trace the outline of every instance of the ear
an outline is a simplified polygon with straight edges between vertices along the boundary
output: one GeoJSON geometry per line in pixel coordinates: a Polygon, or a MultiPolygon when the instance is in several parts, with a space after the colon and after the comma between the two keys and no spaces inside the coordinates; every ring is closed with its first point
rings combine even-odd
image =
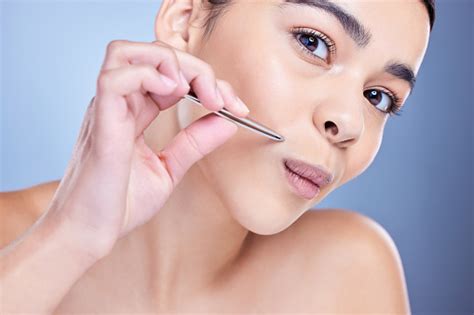
{"type": "Polygon", "coordinates": [[[199,36],[200,30],[193,27],[193,23],[197,20],[202,11],[202,0],[163,0],[161,7],[155,20],[155,35],[157,39],[166,43],[178,49],[185,51],[189,51],[190,49],[189,45],[193,36],[199,36]]]}

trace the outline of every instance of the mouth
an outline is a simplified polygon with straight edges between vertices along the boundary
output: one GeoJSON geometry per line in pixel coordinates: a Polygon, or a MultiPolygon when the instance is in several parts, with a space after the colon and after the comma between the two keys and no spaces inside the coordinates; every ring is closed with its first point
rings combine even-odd
{"type": "Polygon", "coordinates": [[[309,164],[301,160],[289,159],[283,159],[283,163],[286,177],[294,193],[305,199],[311,200],[319,194],[320,190],[332,182],[333,176],[321,166],[309,164]]]}

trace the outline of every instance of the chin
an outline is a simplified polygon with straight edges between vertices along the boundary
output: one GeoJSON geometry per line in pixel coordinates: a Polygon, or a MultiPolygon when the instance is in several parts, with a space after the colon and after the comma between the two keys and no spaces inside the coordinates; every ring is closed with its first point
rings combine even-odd
{"type": "Polygon", "coordinates": [[[294,194],[290,188],[284,170],[280,153],[273,148],[262,144],[263,140],[254,136],[247,131],[243,130],[238,134],[197,163],[202,172],[223,203],[224,207],[230,211],[229,215],[244,228],[256,234],[263,235],[272,235],[283,231],[289,227],[317,201],[306,200],[294,194]]]}
{"type": "Polygon", "coordinates": [[[252,232],[259,235],[271,235],[279,233],[287,229],[294,222],[300,217],[302,213],[293,214],[285,213],[282,214],[281,212],[289,212],[285,210],[281,209],[279,216],[273,210],[273,215],[258,215],[258,216],[253,213],[239,213],[238,215],[234,215],[234,217],[243,227],[252,232]]]}
{"type": "Polygon", "coordinates": [[[275,192],[268,192],[261,190],[261,194],[255,196],[255,192],[260,190],[254,190],[246,192],[248,197],[243,197],[245,193],[234,192],[226,196],[226,203],[232,217],[244,228],[256,234],[263,235],[269,235],[276,234],[285,230],[301,216],[307,209],[297,205],[291,204],[291,200],[282,200],[283,194],[275,192]]]}

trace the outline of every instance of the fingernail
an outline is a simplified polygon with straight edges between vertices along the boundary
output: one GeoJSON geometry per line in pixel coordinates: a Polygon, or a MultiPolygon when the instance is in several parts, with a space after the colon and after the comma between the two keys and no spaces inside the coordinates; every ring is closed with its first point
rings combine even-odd
{"type": "Polygon", "coordinates": [[[182,71],[179,71],[179,75],[181,80],[183,84],[189,88],[190,87],[189,84],[186,79],[182,71]]]}
{"type": "Polygon", "coordinates": [[[222,95],[216,85],[216,96],[218,100],[218,104],[221,106],[224,106],[224,101],[222,95]]]}
{"type": "Polygon", "coordinates": [[[244,113],[247,114],[249,113],[249,109],[243,102],[239,97],[235,96],[239,109],[244,113]]]}
{"type": "Polygon", "coordinates": [[[176,87],[177,85],[177,83],[172,79],[164,75],[161,75],[160,78],[164,84],[170,87],[176,87]]]}

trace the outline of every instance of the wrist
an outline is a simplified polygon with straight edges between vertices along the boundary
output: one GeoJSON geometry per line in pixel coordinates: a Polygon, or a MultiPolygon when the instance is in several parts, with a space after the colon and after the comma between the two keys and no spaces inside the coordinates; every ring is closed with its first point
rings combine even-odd
{"type": "Polygon", "coordinates": [[[107,234],[96,230],[81,226],[62,213],[51,209],[50,213],[47,214],[45,220],[45,226],[58,245],[66,251],[71,253],[77,257],[82,257],[81,262],[88,264],[94,263],[110,253],[116,240],[112,233],[107,234]]]}

